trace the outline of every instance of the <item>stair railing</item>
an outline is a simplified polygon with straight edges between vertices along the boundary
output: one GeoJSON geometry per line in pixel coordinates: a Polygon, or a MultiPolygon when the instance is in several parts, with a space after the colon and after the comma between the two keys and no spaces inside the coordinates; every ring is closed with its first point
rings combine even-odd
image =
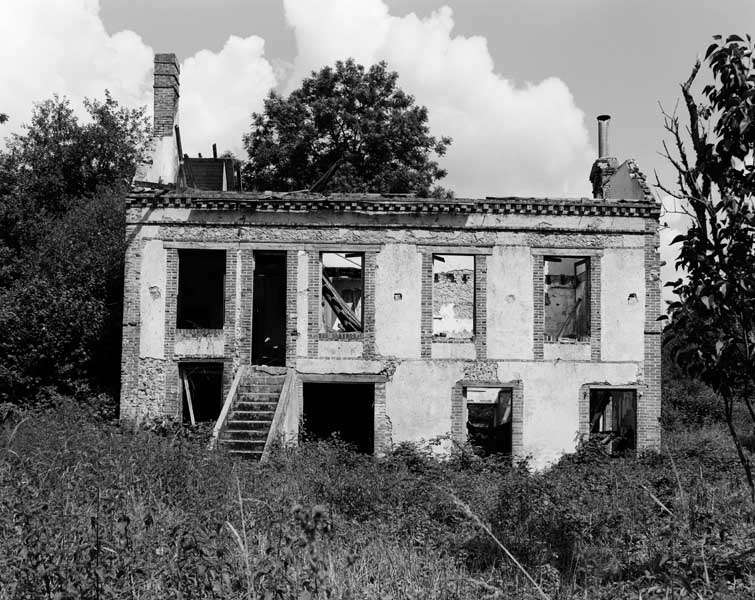
{"type": "Polygon", "coordinates": [[[227,418],[228,414],[236,396],[240,381],[248,373],[248,365],[242,365],[237,371],[232,383],[217,421],[213,429],[210,441],[208,446],[210,450],[215,449],[217,445],[219,434],[227,418]]]}
{"type": "Polygon", "coordinates": [[[296,370],[290,367],[287,372],[281,392],[271,424],[261,458],[259,462],[266,462],[269,458],[270,453],[275,442],[279,434],[279,430],[285,421],[292,398],[295,394],[296,384],[296,370]]]}

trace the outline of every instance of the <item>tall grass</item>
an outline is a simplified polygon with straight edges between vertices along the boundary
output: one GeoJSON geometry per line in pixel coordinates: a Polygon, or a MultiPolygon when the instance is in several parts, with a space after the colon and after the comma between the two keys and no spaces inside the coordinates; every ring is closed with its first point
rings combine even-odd
{"type": "Polygon", "coordinates": [[[338,443],[306,443],[296,450],[278,450],[267,465],[236,461],[221,452],[207,453],[202,438],[177,430],[129,432],[69,404],[54,411],[13,419],[0,430],[0,598],[484,598],[615,598],[660,597],[749,598],[755,594],[755,522],[726,433],[716,425],[668,433],[663,454],[610,460],[588,445],[541,474],[496,458],[482,459],[461,452],[442,463],[405,445],[383,459],[354,454],[338,443]]]}

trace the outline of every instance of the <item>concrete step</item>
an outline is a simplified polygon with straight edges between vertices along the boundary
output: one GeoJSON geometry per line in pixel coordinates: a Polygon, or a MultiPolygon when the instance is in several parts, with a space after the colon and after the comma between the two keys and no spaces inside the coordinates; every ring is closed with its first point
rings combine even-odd
{"type": "Polygon", "coordinates": [[[268,431],[271,425],[271,419],[253,420],[230,419],[227,422],[225,431],[242,430],[240,431],[259,430],[268,431]]]}
{"type": "Polygon", "coordinates": [[[275,394],[279,396],[282,390],[282,385],[266,383],[247,383],[239,386],[238,393],[241,394],[257,393],[270,394],[275,394]]]}
{"type": "Polygon", "coordinates": [[[237,396],[236,402],[254,402],[258,401],[267,402],[272,402],[277,403],[280,397],[280,393],[269,393],[247,392],[243,392],[237,396]]]}
{"type": "Polygon", "coordinates": [[[219,439],[229,442],[243,442],[256,443],[261,442],[264,444],[268,436],[268,430],[225,430],[220,435],[219,439]]]}
{"type": "Polygon", "coordinates": [[[249,401],[237,403],[232,409],[231,414],[238,412],[253,411],[273,412],[274,413],[277,407],[277,402],[261,401],[263,402],[249,401]]]}

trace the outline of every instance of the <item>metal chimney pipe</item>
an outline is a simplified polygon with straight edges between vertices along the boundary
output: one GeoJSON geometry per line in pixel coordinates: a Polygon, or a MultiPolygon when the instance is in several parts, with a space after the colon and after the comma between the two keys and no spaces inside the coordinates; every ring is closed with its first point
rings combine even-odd
{"type": "Polygon", "coordinates": [[[609,146],[609,141],[608,132],[610,120],[611,119],[610,115],[605,114],[597,116],[598,126],[598,158],[608,157],[610,155],[609,146]]]}

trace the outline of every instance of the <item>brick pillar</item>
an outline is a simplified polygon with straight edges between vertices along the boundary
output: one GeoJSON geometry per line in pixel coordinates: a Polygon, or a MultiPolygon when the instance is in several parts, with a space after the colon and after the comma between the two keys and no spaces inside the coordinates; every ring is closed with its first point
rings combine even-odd
{"type": "Polygon", "coordinates": [[[487,256],[483,255],[475,255],[474,260],[474,282],[475,286],[474,295],[474,340],[476,352],[476,360],[485,360],[487,357],[487,256]]]}
{"type": "Polygon", "coordinates": [[[166,276],[164,356],[166,363],[164,408],[164,414],[181,418],[182,412],[182,397],[179,382],[178,366],[174,359],[176,333],[179,256],[177,248],[166,248],[166,276]]]}
{"type": "Polygon", "coordinates": [[[298,261],[298,250],[288,250],[286,253],[286,367],[295,367],[296,357],[297,333],[297,303],[298,261]]]}
{"type": "Polygon", "coordinates": [[[154,61],[154,136],[158,138],[172,136],[178,111],[179,99],[179,78],[180,68],[175,54],[155,54],[154,61]]]}
{"type": "Polygon", "coordinates": [[[389,452],[392,446],[392,429],[390,420],[387,415],[386,410],[386,384],[383,382],[378,382],[374,384],[374,453],[378,455],[389,452]]]}
{"type": "Polygon", "coordinates": [[[524,424],[524,399],[523,382],[517,379],[512,386],[512,412],[511,416],[512,422],[512,458],[525,458],[524,451],[523,422],[524,424]]]}
{"type": "Polygon", "coordinates": [[[238,301],[236,290],[237,286],[237,270],[241,268],[240,259],[240,252],[229,248],[225,252],[225,264],[224,313],[223,334],[224,338],[223,383],[223,400],[229,391],[235,374],[234,359],[238,352],[236,334],[237,301],[238,301]]]}
{"type": "Polygon", "coordinates": [[[645,316],[644,339],[644,376],[646,388],[642,397],[638,398],[637,417],[638,434],[637,439],[638,450],[649,449],[660,449],[661,433],[659,420],[661,415],[661,324],[657,319],[661,313],[660,264],[658,250],[659,245],[658,224],[655,219],[647,219],[645,230],[645,254],[644,258],[645,274],[645,316]]]}
{"type": "Polygon", "coordinates": [[[590,292],[589,296],[590,308],[590,340],[591,360],[596,361],[601,361],[601,331],[602,327],[601,306],[602,297],[601,294],[601,269],[602,255],[594,255],[589,258],[590,292]]]}
{"type": "Polygon", "coordinates": [[[254,259],[253,251],[249,249],[236,250],[237,261],[236,272],[236,288],[235,292],[236,300],[235,311],[236,315],[235,324],[236,350],[234,356],[234,371],[242,366],[251,364],[252,341],[252,311],[253,293],[254,259]]]}
{"type": "Polygon", "coordinates": [[[533,258],[533,294],[534,324],[533,355],[536,360],[542,360],[544,357],[544,255],[535,255],[533,258]]]}
{"type": "Polygon", "coordinates": [[[459,444],[463,444],[467,442],[467,435],[465,425],[466,425],[464,415],[465,410],[464,403],[464,391],[461,381],[457,381],[451,391],[451,436],[453,440],[459,444]]]}
{"type": "Polygon", "coordinates": [[[316,250],[310,250],[308,253],[308,300],[308,345],[307,356],[311,358],[317,357],[319,350],[319,339],[321,303],[321,276],[320,253],[316,250]]]}
{"type": "Polygon", "coordinates": [[[140,339],[140,274],[141,252],[139,240],[135,239],[136,226],[127,226],[126,231],[127,239],[133,239],[125,254],[124,277],[124,301],[122,321],[121,387],[120,394],[120,417],[122,421],[132,423],[138,419],[139,411],[137,404],[138,374],[140,339]]]}
{"type": "Polygon", "coordinates": [[[375,291],[376,269],[376,252],[369,252],[364,254],[363,271],[363,320],[363,358],[368,359],[374,358],[375,354],[375,291]]]}
{"type": "Polygon", "coordinates": [[[422,254],[421,285],[421,358],[431,358],[432,348],[432,323],[433,301],[432,293],[433,283],[433,261],[432,254],[426,252],[422,254]]]}

